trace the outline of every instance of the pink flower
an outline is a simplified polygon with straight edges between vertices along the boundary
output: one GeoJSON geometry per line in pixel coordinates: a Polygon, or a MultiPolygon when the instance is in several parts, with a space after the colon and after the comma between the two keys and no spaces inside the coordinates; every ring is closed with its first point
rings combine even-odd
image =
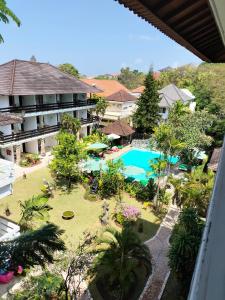
{"type": "Polygon", "coordinates": [[[133,206],[131,206],[127,205],[123,207],[122,214],[126,220],[131,221],[136,221],[141,214],[140,210],[137,207],[133,206]]]}

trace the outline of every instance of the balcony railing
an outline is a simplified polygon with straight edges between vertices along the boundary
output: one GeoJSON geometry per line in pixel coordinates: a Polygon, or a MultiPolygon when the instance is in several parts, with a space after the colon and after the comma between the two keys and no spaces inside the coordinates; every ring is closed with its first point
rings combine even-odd
{"type": "Polygon", "coordinates": [[[56,103],[51,103],[39,105],[34,105],[18,106],[14,106],[2,108],[0,108],[0,113],[23,113],[21,112],[29,113],[46,111],[51,110],[56,110],[63,109],[80,107],[84,107],[94,105],[96,104],[96,101],[91,99],[87,99],[89,100],[82,100],[72,102],[56,103]]]}
{"type": "MultiPolygon", "coordinates": [[[[56,124],[58,125],[48,126],[32,130],[16,133],[8,135],[1,135],[0,133],[0,145],[3,145],[9,143],[16,142],[21,140],[25,140],[31,138],[56,132],[60,130],[61,124],[56,124]]],[[[81,118],[83,119],[79,120],[81,121],[81,125],[90,124],[96,122],[98,122],[98,118],[96,117],[90,117],[86,119],[81,118]]]]}

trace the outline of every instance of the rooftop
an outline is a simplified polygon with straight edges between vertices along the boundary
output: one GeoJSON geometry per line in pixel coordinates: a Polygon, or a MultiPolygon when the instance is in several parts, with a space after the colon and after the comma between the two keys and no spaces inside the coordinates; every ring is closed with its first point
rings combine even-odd
{"type": "Polygon", "coordinates": [[[7,125],[11,124],[22,123],[23,119],[21,116],[15,114],[7,113],[0,113],[0,126],[7,125]]]}
{"type": "Polygon", "coordinates": [[[225,10],[225,2],[220,0],[172,0],[170,1],[154,0],[149,1],[145,0],[116,0],[120,3],[127,7],[139,16],[157,28],[162,32],[192,52],[203,60],[211,62],[225,62],[225,19],[223,14],[225,10]]]}
{"type": "Polygon", "coordinates": [[[119,91],[123,90],[129,93],[129,90],[119,82],[116,80],[110,80],[92,79],[88,79],[84,78],[86,79],[82,79],[83,82],[95,87],[102,90],[103,92],[100,93],[101,96],[107,97],[119,91]]]}
{"type": "Polygon", "coordinates": [[[194,96],[189,90],[185,89],[179,89],[176,85],[172,84],[170,84],[158,91],[161,99],[160,104],[161,107],[165,107],[169,106],[169,107],[173,105],[173,103],[179,100],[183,101],[185,103],[194,99],[195,98],[194,96]]]}
{"type": "Polygon", "coordinates": [[[13,60],[4,64],[0,65],[0,95],[27,95],[50,94],[82,93],[95,93],[100,92],[100,90],[83,82],[72,76],[61,71],[57,68],[47,63],[42,63],[30,61],[17,60],[13,60]]]}
{"type": "Polygon", "coordinates": [[[121,120],[118,120],[108,125],[102,129],[102,132],[105,134],[115,134],[123,137],[128,136],[134,133],[135,131],[125,122],[121,120]]]}
{"type": "Polygon", "coordinates": [[[119,91],[114,93],[107,97],[107,100],[110,101],[123,102],[127,102],[131,101],[136,102],[137,100],[137,98],[126,91],[125,90],[121,90],[119,91]]]}

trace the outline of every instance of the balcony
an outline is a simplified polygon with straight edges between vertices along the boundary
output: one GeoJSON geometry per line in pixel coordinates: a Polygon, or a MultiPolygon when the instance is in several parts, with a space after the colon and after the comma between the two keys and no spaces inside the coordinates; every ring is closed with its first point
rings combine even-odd
{"type": "MultiPolygon", "coordinates": [[[[57,132],[60,130],[61,124],[56,124],[58,125],[48,126],[42,128],[31,130],[26,131],[8,135],[1,135],[0,133],[0,146],[2,146],[9,143],[13,143],[24,140],[36,137],[53,133],[57,132]]],[[[81,119],[81,126],[84,125],[85,125],[98,122],[98,118],[96,117],[90,117],[86,119],[81,119]]]]}
{"type": "Polygon", "coordinates": [[[23,113],[21,112],[30,113],[41,112],[45,111],[54,110],[66,109],[70,108],[83,107],[92,106],[96,104],[96,101],[91,99],[89,99],[87,100],[78,101],[72,102],[56,103],[52,103],[39,105],[17,106],[19,107],[14,106],[2,108],[0,108],[0,113],[23,113]]]}

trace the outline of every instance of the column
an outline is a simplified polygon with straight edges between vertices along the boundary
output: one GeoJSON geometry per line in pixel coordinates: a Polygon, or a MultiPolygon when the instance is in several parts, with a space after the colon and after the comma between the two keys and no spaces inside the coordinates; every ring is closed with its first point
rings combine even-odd
{"type": "Polygon", "coordinates": [[[19,164],[21,159],[21,145],[16,145],[16,163],[19,164]]]}
{"type": "Polygon", "coordinates": [[[43,137],[40,141],[40,149],[41,147],[40,152],[41,156],[45,156],[46,155],[45,144],[45,140],[43,137]]]}

